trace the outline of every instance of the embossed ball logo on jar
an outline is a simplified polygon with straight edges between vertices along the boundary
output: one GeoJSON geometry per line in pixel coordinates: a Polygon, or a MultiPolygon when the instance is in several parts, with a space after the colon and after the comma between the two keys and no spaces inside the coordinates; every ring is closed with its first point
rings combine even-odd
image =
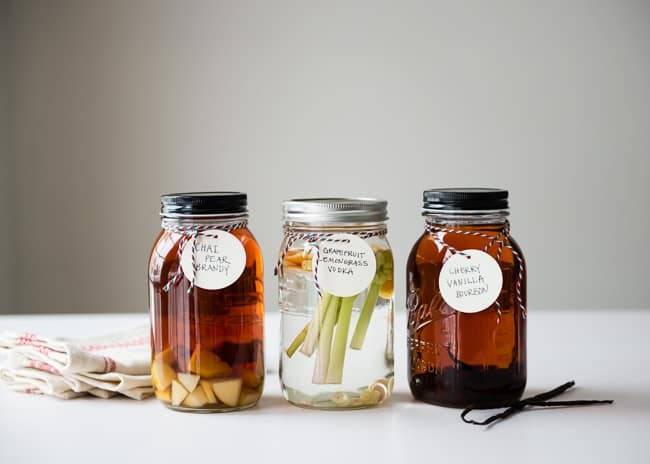
{"type": "Polygon", "coordinates": [[[354,235],[341,233],[333,235],[320,243],[319,247],[316,274],[317,279],[322,290],[333,295],[342,297],[353,296],[361,293],[369,286],[375,275],[376,269],[376,259],[372,248],[362,239],[354,235]]]}
{"type": "Polygon", "coordinates": [[[454,254],[444,264],[439,275],[439,287],[442,297],[448,305],[459,312],[470,313],[477,313],[490,307],[497,299],[502,289],[503,279],[501,268],[495,259],[487,253],[480,250],[470,249],[454,254]]]}
{"type": "Polygon", "coordinates": [[[194,285],[200,288],[211,290],[221,289],[229,286],[236,282],[244,271],[246,263],[246,252],[241,242],[233,235],[224,231],[215,230],[204,234],[199,234],[196,239],[191,239],[183,249],[181,264],[183,272],[191,282],[194,277],[194,285]],[[194,257],[191,255],[194,244],[194,257]]]}

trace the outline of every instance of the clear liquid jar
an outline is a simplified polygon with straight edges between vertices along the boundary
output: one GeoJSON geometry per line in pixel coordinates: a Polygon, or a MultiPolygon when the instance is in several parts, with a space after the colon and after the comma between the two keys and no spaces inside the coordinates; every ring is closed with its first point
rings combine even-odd
{"type": "Polygon", "coordinates": [[[386,401],[392,392],[394,359],[393,350],[393,257],[386,235],[386,202],[379,200],[347,198],[294,199],[284,203],[284,236],[277,268],[279,281],[279,302],[281,313],[281,344],[280,377],[284,396],[291,403],[303,407],[327,409],[372,407],[386,401]]]}
{"type": "Polygon", "coordinates": [[[409,386],[415,398],[433,404],[455,407],[500,405],[520,398],[526,383],[526,271],[522,251],[511,236],[508,221],[508,191],[493,189],[437,189],[424,192],[424,206],[425,230],[412,249],[407,264],[408,356],[409,386]]]}
{"type": "Polygon", "coordinates": [[[264,377],[263,350],[263,267],[261,251],[254,237],[247,227],[247,199],[245,194],[232,192],[166,194],[162,198],[162,229],[153,247],[149,262],[149,284],[152,360],[152,381],[156,397],[172,409],[200,412],[219,412],[248,408],[256,404],[262,392],[264,377]]]}

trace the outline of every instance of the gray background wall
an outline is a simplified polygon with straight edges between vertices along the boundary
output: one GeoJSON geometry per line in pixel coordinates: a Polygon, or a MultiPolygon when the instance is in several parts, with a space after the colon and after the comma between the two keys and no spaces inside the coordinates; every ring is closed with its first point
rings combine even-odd
{"type": "Polygon", "coordinates": [[[141,311],[146,307],[146,259],[157,227],[158,194],[173,190],[237,189],[249,192],[253,228],[266,254],[269,309],[275,309],[275,280],[270,271],[281,239],[280,202],[289,197],[326,194],[380,196],[390,200],[390,234],[397,260],[399,306],[403,301],[403,263],[423,224],[419,215],[421,190],[441,186],[500,186],[511,190],[513,232],[525,251],[529,266],[529,296],[531,308],[650,307],[648,264],[650,137],[650,7],[649,1],[452,2],[304,2],[22,1],[2,3],[2,34],[11,40],[2,53],[0,79],[3,102],[13,102],[1,132],[2,148],[13,147],[0,161],[2,267],[0,310],[7,312],[141,311]]]}
{"type": "Polygon", "coordinates": [[[8,2],[0,2],[0,206],[0,313],[14,308],[14,287],[15,243],[13,233],[13,214],[14,210],[13,197],[14,187],[13,183],[14,171],[13,166],[14,158],[11,144],[12,134],[10,101],[11,75],[11,54],[13,50],[11,39],[12,35],[10,16],[10,6],[8,2]]]}

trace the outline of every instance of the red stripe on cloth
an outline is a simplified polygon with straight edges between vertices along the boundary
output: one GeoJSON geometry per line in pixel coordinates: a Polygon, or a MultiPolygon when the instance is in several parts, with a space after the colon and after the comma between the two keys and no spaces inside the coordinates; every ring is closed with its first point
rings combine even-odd
{"type": "Polygon", "coordinates": [[[116,361],[111,358],[107,356],[103,356],[104,362],[104,373],[113,372],[116,370],[116,361]]]}
{"type": "Polygon", "coordinates": [[[28,367],[48,372],[53,374],[58,375],[60,374],[59,370],[52,366],[48,364],[41,361],[34,360],[30,360],[25,364],[27,364],[27,368],[28,367]]]}

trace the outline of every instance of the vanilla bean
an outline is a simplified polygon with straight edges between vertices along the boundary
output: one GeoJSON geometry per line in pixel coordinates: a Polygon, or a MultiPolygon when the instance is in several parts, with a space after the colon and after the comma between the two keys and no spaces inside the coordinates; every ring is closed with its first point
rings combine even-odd
{"type": "Polygon", "coordinates": [[[549,399],[559,395],[575,385],[575,381],[571,381],[549,391],[527,398],[518,401],[506,403],[500,406],[471,406],[465,409],[461,414],[461,419],[466,423],[476,425],[488,425],[511,416],[530,406],[539,407],[563,407],[582,406],[602,404],[612,404],[614,400],[579,400],[557,401],[546,401],[549,399]],[[482,421],[475,421],[465,418],[469,413],[475,410],[481,410],[494,409],[498,407],[503,407],[507,409],[482,421]]]}

